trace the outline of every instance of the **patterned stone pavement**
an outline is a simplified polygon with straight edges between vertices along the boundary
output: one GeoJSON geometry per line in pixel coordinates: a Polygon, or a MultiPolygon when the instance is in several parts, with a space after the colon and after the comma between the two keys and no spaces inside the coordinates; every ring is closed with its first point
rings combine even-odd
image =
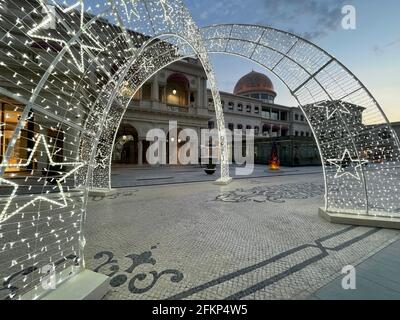
{"type": "Polygon", "coordinates": [[[323,180],[320,174],[293,175],[241,180],[234,180],[229,186],[217,186],[207,182],[118,189],[117,194],[109,197],[98,197],[90,199],[86,227],[86,263],[90,269],[110,275],[110,292],[104,299],[307,299],[317,290],[338,276],[343,266],[350,264],[355,265],[400,238],[399,231],[330,224],[318,217],[317,210],[323,203],[323,180]]]}

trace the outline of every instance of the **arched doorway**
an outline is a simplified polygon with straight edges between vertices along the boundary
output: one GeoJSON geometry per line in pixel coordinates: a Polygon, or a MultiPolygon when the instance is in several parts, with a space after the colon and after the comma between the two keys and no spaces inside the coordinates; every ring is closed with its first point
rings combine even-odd
{"type": "Polygon", "coordinates": [[[139,164],[138,153],[138,141],[139,136],[137,130],[131,124],[122,123],[119,129],[118,129],[116,142],[114,146],[112,158],[113,163],[120,164],[139,164]]]}

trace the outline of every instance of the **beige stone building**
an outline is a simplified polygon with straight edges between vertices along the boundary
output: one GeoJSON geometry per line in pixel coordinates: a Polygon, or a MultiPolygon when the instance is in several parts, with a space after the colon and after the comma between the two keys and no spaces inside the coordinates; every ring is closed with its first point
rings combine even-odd
{"type": "MultiPolygon", "coordinates": [[[[169,121],[177,121],[178,129],[190,128],[196,131],[200,138],[200,130],[204,128],[212,129],[216,126],[216,122],[213,101],[210,90],[207,89],[207,79],[201,64],[196,59],[188,59],[175,63],[161,71],[148,81],[136,94],[128,108],[117,135],[117,141],[113,154],[113,163],[146,164],[146,159],[145,155],[150,143],[146,141],[146,133],[153,128],[161,128],[168,137],[169,121]]],[[[257,161],[262,163],[267,161],[268,153],[264,148],[269,149],[262,144],[277,140],[285,141],[293,137],[303,138],[312,142],[312,133],[300,109],[296,107],[291,107],[275,104],[276,93],[272,82],[266,75],[253,71],[239,79],[233,93],[220,92],[224,113],[226,127],[231,130],[238,129],[254,129],[257,154],[265,154],[257,161]]],[[[182,142],[178,140],[178,147],[182,142]]]]}

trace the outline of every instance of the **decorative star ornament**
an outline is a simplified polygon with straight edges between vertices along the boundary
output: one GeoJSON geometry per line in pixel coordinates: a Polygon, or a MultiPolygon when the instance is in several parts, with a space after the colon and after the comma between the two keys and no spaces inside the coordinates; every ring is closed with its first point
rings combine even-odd
{"type": "Polygon", "coordinates": [[[339,101],[328,101],[324,103],[326,104],[321,104],[313,106],[316,108],[324,108],[326,113],[326,119],[329,120],[337,113],[350,114],[351,114],[350,110],[345,106],[343,102],[339,101]]]}
{"type": "Polygon", "coordinates": [[[343,176],[350,176],[358,180],[362,179],[361,178],[358,169],[361,169],[361,167],[369,162],[368,160],[362,159],[353,159],[348,149],[346,148],[343,153],[341,158],[337,159],[329,159],[327,160],[330,164],[335,165],[337,169],[336,173],[334,177],[339,178],[343,176]],[[353,168],[354,168],[354,172],[345,169],[347,164],[353,168]],[[345,159],[349,159],[351,161],[345,161],[345,159]],[[354,166],[351,165],[355,163],[356,165],[354,166]]]}
{"type": "Polygon", "coordinates": [[[62,10],[63,18],[56,14],[56,8],[45,3],[44,0],[39,0],[43,12],[46,13],[46,17],[36,26],[26,33],[31,37],[41,39],[48,41],[55,41],[63,46],[67,47],[67,51],[73,60],[78,69],[83,74],[85,69],[84,60],[84,54],[85,50],[104,51],[103,47],[97,39],[92,35],[90,31],[86,30],[86,27],[84,23],[84,3],[80,0],[79,0],[74,4],[62,10]],[[66,14],[70,14],[69,17],[74,17],[75,12],[73,11],[80,6],[79,16],[79,30],[72,30],[65,35],[72,37],[79,31],[81,31],[80,39],[70,44],[66,40],[56,36],[52,36],[50,32],[44,33],[43,31],[50,28],[56,29],[58,19],[63,21],[66,14]],[[79,58],[76,57],[70,46],[75,46],[75,45],[79,47],[79,58]],[[83,35],[92,41],[93,44],[85,44],[82,38],[83,35]]]}
{"type": "Polygon", "coordinates": [[[108,162],[109,156],[104,156],[101,150],[99,149],[95,157],[96,162],[94,167],[95,169],[99,167],[102,167],[100,168],[104,169],[108,166],[108,162]]]}
{"type": "Polygon", "coordinates": [[[54,162],[45,137],[41,133],[38,137],[34,146],[31,151],[30,155],[25,163],[11,164],[4,160],[0,165],[0,167],[19,168],[29,166],[34,161],[33,156],[39,145],[42,142],[44,146],[46,154],[49,160],[49,164],[53,166],[73,166],[74,168],[57,179],[56,178],[56,183],[59,190],[59,199],[56,200],[47,196],[42,195],[34,197],[29,197],[29,200],[21,206],[17,206],[17,209],[9,211],[10,206],[15,198],[17,197],[16,193],[19,187],[17,183],[1,178],[0,177],[0,182],[7,184],[13,187],[13,190],[0,214],[0,223],[1,223],[22,211],[22,210],[38,201],[45,201],[63,208],[67,206],[67,199],[62,186],[62,182],[71,175],[84,166],[84,162],[54,162]]]}
{"type": "Polygon", "coordinates": [[[163,11],[164,21],[167,22],[171,24],[173,24],[173,21],[171,17],[173,13],[173,7],[169,4],[168,0],[159,0],[159,4],[160,4],[163,11]]]}
{"type": "Polygon", "coordinates": [[[138,0],[131,0],[129,1],[122,1],[122,5],[123,5],[126,16],[128,19],[128,21],[131,21],[133,17],[137,19],[140,19],[140,17],[137,6],[138,4],[138,0]]]}

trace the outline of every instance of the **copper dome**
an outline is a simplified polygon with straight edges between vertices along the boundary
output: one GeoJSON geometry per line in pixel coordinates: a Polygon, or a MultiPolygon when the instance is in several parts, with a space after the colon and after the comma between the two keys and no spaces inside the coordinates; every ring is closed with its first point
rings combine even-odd
{"type": "Polygon", "coordinates": [[[244,76],[240,79],[235,86],[234,91],[234,95],[240,95],[257,92],[257,93],[262,92],[260,93],[266,92],[273,95],[275,98],[276,94],[272,81],[264,74],[258,72],[252,71],[244,76]]]}

